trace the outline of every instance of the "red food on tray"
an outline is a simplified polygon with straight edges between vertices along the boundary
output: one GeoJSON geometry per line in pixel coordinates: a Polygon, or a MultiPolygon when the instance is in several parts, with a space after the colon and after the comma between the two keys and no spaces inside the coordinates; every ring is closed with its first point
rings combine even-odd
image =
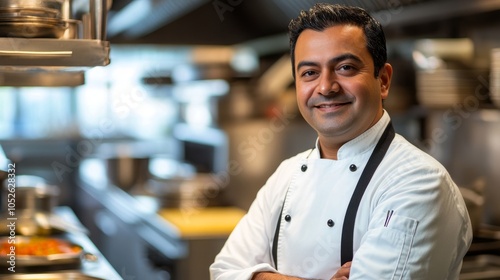
{"type": "Polygon", "coordinates": [[[12,252],[12,248],[15,248],[15,254],[19,256],[45,256],[57,254],[77,254],[81,252],[82,248],[65,240],[61,239],[46,237],[31,237],[27,238],[25,237],[20,238],[10,239],[10,244],[8,239],[1,240],[0,245],[0,255],[4,256],[12,252]],[[15,243],[12,241],[15,240],[15,243]]]}

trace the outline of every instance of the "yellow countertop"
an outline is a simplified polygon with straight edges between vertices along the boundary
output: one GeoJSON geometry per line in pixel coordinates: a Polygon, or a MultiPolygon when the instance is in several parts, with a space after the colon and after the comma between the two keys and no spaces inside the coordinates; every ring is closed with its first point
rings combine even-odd
{"type": "Polygon", "coordinates": [[[161,209],[158,211],[158,215],[176,227],[179,231],[182,237],[187,238],[201,237],[228,236],[240,220],[246,213],[244,210],[234,207],[207,207],[205,208],[183,208],[161,209]]]}

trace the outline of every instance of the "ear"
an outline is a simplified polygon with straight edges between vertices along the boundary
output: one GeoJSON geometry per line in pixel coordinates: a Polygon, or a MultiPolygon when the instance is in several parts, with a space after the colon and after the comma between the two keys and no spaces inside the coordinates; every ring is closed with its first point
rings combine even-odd
{"type": "Polygon", "coordinates": [[[381,69],[379,73],[380,88],[381,92],[381,96],[382,100],[386,99],[388,97],[391,80],[393,71],[392,66],[388,63],[386,63],[381,69]]]}

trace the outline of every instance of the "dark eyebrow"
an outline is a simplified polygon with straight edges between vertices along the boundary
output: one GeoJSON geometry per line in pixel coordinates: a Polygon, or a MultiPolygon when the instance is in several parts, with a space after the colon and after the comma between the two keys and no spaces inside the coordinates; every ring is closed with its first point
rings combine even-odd
{"type": "Polygon", "coordinates": [[[363,61],[357,56],[351,53],[346,53],[341,55],[340,55],[329,60],[329,64],[336,64],[342,61],[351,59],[359,63],[363,61]]]}
{"type": "MultiPolygon", "coordinates": [[[[336,64],[342,61],[346,60],[351,59],[357,62],[362,62],[362,60],[357,56],[351,53],[345,53],[333,58],[328,61],[329,64],[336,64]]],[[[305,66],[317,66],[318,64],[314,62],[310,61],[302,61],[297,64],[297,70],[305,66]]]]}

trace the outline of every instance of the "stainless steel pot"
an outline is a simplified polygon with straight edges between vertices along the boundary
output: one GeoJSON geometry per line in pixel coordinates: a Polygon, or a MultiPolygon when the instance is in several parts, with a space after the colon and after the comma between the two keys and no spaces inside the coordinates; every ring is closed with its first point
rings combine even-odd
{"type": "Polygon", "coordinates": [[[62,20],[63,8],[63,4],[66,0],[0,0],[0,36],[5,37],[40,38],[60,38],[68,27],[67,23],[62,20]]]}
{"type": "MultiPolygon", "coordinates": [[[[56,186],[47,184],[43,178],[31,175],[19,175],[15,177],[15,199],[16,197],[15,208],[16,211],[25,211],[52,213],[54,207],[58,204],[59,188],[56,186]]],[[[8,181],[4,183],[4,193],[6,198],[9,192],[8,181]]],[[[4,211],[9,210],[5,206],[4,211]]]]}
{"type": "Polygon", "coordinates": [[[106,159],[107,171],[107,175],[110,182],[114,185],[126,191],[130,191],[133,187],[141,187],[145,184],[149,177],[148,166],[149,162],[149,158],[143,157],[124,156],[122,157],[110,158],[106,159]]]}
{"type": "Polygon", "coordinates": [[[11,10],[16,9],[21,10],[31,10],[48,11],[46,10],[54,11],[60,16],[63,6],[64,0],[0,0],[0,9],[7,9],[11,10]]]}
{"type": "MultiPolygon", "coordinates": [[[[19,175],[15,177],[15,182],[4,181],[2,192],[2,196],[4,199],[4,203],[2,203],[2,215],[9,217],[16,217],[17,219],[15,230],[16,234],[29,236],[36,235],[45,235],[62,232],[52,227],[50,222],[52,213],[54,208],[58,203],[59,191],[59,187],[47,184],[43,178],[37,176],[27,175],[19,175]]],[[[0,232],[5,233],[9,227],[0,228],[0,232]]]]}

